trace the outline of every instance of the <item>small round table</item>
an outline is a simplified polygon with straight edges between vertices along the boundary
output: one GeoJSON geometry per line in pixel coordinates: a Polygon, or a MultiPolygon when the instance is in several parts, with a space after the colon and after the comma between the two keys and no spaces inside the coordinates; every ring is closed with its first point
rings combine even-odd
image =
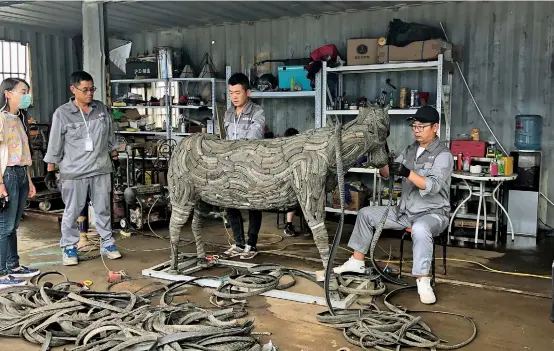
{"type": "MultiPolygon", "coordinates": [[[[517,174],[513,174],[508,176],[492,176],[484,174],[474,174],[467,172],[454,171],[451,176],[453,178],[462,179],[469,190],[469,194],[456,208],[451,217],[449,226],[448,237],[450,238],[452,224],[459,209],[473,196],[478,196],[479,200],[476,223],[475,238],[475,244],[478,244],[478,235],[481,207],[483,204],[484,218],[484,232],[486,233],[487,223],[486,206],[486,201],[483,201],[486,196],[491,196],[495,202],[504,213],[508,221],[511,231],[512,241],[514,241],[514,231],[511,219],[503,206],[496,197],[496,194],[503,182],[515,180],[517,178],[517,174]],[[492,193],[485,192],[485,182],[496,182],[498,183],[492,193]],[[472,191],[472,187],[468,183],[468,181],[479,182],[479,191],[476,193],[472,191]]],[[[486,243],[486,234],[485,235],[484,243],[486,243]]],[[[497,237],[495,237],[495,242],[497,242],[497,237]]]]}

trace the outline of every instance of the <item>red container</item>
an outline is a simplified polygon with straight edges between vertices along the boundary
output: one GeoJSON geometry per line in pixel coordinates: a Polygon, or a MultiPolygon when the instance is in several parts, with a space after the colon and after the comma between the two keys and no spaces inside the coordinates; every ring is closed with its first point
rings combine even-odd
{"type": "Polygon", "coordinates": [[[460,152],[463,153],[464,157],[485,157],[486,153],[486,142],[484,141],[457,140],[451,142],[451,153],[456,157],[460,152]]]}
{"type": "Polygon", "coordinates": [[[422,106],[429,105],[429,92],[419,92],[418,95],[419,95],[420,105],[422,106]],[[425,103],[423,103],[423,101],[424,99],[425,103]]]}

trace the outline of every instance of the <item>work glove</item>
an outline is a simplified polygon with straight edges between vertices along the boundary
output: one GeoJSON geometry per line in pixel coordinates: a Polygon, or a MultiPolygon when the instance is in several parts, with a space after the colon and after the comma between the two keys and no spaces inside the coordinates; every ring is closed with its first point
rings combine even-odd
{"type": "Polygon", "coordinates": [[[53,190],[58,190],[57,187],[57,183],[56,172],[54,171],[48,171],[44,179],[44,181],[48,189],[53,190]]]}
{"type": "Polygon", "coordinates": [[[396,162],[392,162],[390,163],[389,164],[389,173],[394,176],[398,176],[407,178],[410,174],[410,170],[407,168],[401,163],[396,162]]]}

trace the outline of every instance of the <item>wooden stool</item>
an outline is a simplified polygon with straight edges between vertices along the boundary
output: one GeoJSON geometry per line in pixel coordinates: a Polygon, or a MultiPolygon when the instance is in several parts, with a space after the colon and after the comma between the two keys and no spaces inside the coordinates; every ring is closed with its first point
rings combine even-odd
{"type": "MultiPolygon", "coordinates": [[[[445,275],[447,274],[446,263],[446,250],[448,239],[447,240],[448,232],[448,227],[437,237],[433,237],[432,272],[432,280],[431,282],[432,286],[435,286],[435,245],[438,243],[442,245],[443,251],[443,274],[445,275]]],[[[401,277],[402,272],[403,256],[403,248],[405,236],[409,234],[411,235],[412,229],[410,228],[406,228],[401,238],[400,249],[400,257],[399,261],[400,269],[399,277],[401,277]]]]}

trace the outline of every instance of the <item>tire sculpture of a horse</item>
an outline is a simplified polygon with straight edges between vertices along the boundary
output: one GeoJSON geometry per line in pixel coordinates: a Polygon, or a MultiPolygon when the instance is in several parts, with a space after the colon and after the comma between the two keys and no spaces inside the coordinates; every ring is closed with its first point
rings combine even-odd
{"type": "MultiPolygon", "coordinates": [[[[184,139],[176,146],[169,163],[168,181],[172,211],[170,221],[171,269],[176,271],[178,263],[178,244],[182,227],[193,213],[192,230],[196,244],[197,258],[205,258],[204,243],[202,237],[202,218],[199,210],[194,210],[201,202],[224,208],[267,210],[282,210],[294,208],[299,205],[311,230],[325,269],[329,258],[328,234],[325,225],[325,201],[326,187],[336,183],[336,153],[337,141],[333,126],[303,132],[292,137],[260,140],[222,140],[212,135],[196,134],[184,139]]],[[[353,166],[360,157],[370,154],[373,164],[377,167],[383,166],[389,161],[385,146],[389,130],[389,117],[386,109],[371,106],[360,108],[357,118],[343,126],[341,135],[342,145],[341,151],[344,171],[353,166]]]]}

